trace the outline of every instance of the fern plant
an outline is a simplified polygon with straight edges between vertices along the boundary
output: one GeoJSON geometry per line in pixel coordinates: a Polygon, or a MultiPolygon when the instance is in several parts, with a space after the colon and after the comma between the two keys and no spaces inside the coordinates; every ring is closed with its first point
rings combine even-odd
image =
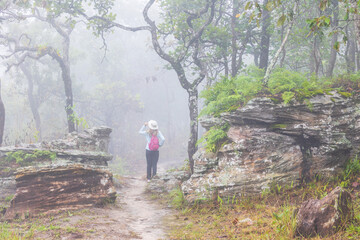
{"type": "Polygon", "coordinates": [[[201,92],[200,97],[205,98],[205,106],[201,111],[199,116],[210,115],[215,116],[219,116],[223,112],[228,112],[236,109],[240,106],[245,104],[254,97],[255,97],[262,88],[262,84],[261,80],[263,76],[263,71],[254,67],[250,67],[245,73],[234,78],[224,78],[209,88],[201,92]]]}
{"type": "MultiPolygon", "coordinates": [[[[338,77],[330,79],[324,78],[321,79],[313,75],[309,77],[302,73],[296,72],[281,68],[274,70],[269,79],[268,85],[265,87],[262,83],[263,75],[263,71],[254,67],[249,67],[244,73],[233,78],[224,78],[207,89],[202,92],[200,96],[205,99],[205,106],[199,116],[207,115],[214,116],[219,116],[223,112],[227,112],[235,110],[243,105],[256,96],[267,96],[274,100],[274,102],[282,102],[287,105],[293,101],[297,101],[302,103],[314,96],[324,94],[331,95],[330,91],[337,91],[342,97],[347,98],[352,96],[352,91],[360,88],[360,73],[348,75],[339,75],[338,77]]],[[[311,105],[308,101],[307,104],[311,110],[311,105]]]]}
{"type": "Polygon", "coordinates": [[[210,128],[210,130],[205,133],[202,138],[200,138],[197,144],[206,143],[205,147],[206,151],[211,152],[217,152],[220,148],[225,142],[227,137],[227,132],[230,126],[229,124],[225,124],[222,126],[214,126],[210,128]]]}

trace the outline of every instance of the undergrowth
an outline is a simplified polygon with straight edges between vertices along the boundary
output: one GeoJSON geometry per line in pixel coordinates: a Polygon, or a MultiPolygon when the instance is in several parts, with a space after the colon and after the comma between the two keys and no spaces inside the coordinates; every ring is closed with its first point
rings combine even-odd
{"type": "Polygon", "coordinates": [[[306,184],[297,185],[292,182],[287,185],[281,186],[275,184],[259,196],[223,197],[218,196],[214,199],[206,201],[197,202],[190,204],[185,201],[180,189],[175,190],[169,195],[173,202],[173,206],[178,209],[177,214],[178,223],[172,230],[169,236],[170,239],[263,239],[298,239],[294,237],[296,226],[296,209],[305,201],[309,199],[320,199],[324,197],[336,187],[344,185],[344,182],[348,182],[346,189],[352,192],[353,198],[354,219],[346,224],[347,226],[328,238],[322,238],[318,236],[311,238],[315,240],[322,239],[360,239],[360,194],[358,184],[360,185],[360,165],[358,157],[354,157],[353,159],[349,160],[343,173],[333,178],[328,178],[318,175],[310,182],[306,184]]]}
{"type": "Polygon", "coordinates": [[[227,132],[229,128],[229,124],[225,124],[221,126],[214,126],[209,129],[199,140],[196,144],[206,143],[205,146],[206,151],[211,152],[216,152],[221,146],[222,145],[226,143],[227,133],[227,132]]]}
{"type": "Polygon", "coordinates": [[[56,153],[50,151],[44,150],[36,150],[31,153],[27,153],[21,150],[13,152],[10,152],[6,154],[5,161],[8,163],[15,163],[20,165],[21,166],[26,166],[31,165],[31,163],[38,161],[51,160],[51,161],[55,160],[56,156],[56,153]]]}
{"type": "Polygon", "coordinates": [[[283,102],[284,104],[288,104],[294,101],[303,102],[307,103],[310,110],[312,105],[306,101],[313,96],[326,94],[331,95],[330,91],[336,91],[342,96],[346,98],[351,97],[353,93],[360,88],[360,73],[340,75],[331,79],[323,78],[318,78],[314,76],[309,77],[305,74],[284,69],[279,68],[274,71],[269,78],[268,84],[266,87],[261,83],[265,72],[255,67],[249,67],[244,73],[232,78],[224,78],[207,89],[204,90],[200,95],[205,101],[205,106],[200,113],[200,116],[208,115],[213,116],[219,116],[221,113],[236,110],[238,107],[243,106],[250,100],[258,96],[268,97],[277,103],[283,102]]]}

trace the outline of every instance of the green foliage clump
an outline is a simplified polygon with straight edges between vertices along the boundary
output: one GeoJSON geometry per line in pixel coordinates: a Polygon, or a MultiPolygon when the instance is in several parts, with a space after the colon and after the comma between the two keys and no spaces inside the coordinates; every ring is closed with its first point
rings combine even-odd
{"type": "Polygon", "coordinates": [[[17,240],[22,239],[21,234],[12,230],[10,224],[6,223],[8,222],[4,222],[0,224],[0,239],[13,240],[17,240]]]}
{"type": "Polygon", "coordinates": [[[320,79],[314,76],[309,77],[304,74],[280,68],[274,70],[269,79],[267,86],[263,86],[263,71],[251,66],[245,73],[234,78],[224,78],[220,81],[216,83],[211,87],[203,91],[200,96],[205,99],[205,108],[201,111],[200,116],[205,115],[218,116],[223,112],[227,112],[232,111],[243,105],[256,96],[265,96],[270,98],[276,103],[281,103],[288,104],[293,101],[306,102],[311,110],[312,107],[308,99],[314,96],[326,94],[331,95],[330,91],[336,91],[345,98],[352,97],[352,91],[360,89],[360,73],[354,74],[341,75],[335,78],[329,79],[320,79]]]}
{"type": "Polygon", "coordinates": [[[189,172],[190,170],[190,166],[189,159],[185,159],[182,166],[177,167],[168,169],[166,172],[170,172],[185,171],[189,172]]]}
{"type": "Polygon", "coordinates": [[[185,204],[185,199],[182,191],[180,187],[177,188],[172,190],[169,194],[169,196],[171,203],[172,206],[177,209],[181,209],[185,204]]]}
{"type": "Polygon", "coordinates": [[[348,98],[352,96],[352,93],[346,92],[344,92],[338,91],[339,94],[346,98],[348,98]]]}
{"type": "Polygon", "coordinates": [[[332,84],[334,88],[338,88],[341,91],[346,92],[350,92],[352,91],[360,88],[360,72],[356,72],[358,73],[347,74],[343,74],[336,77],[332,79],[332,84]]]}
{"type": "Polygon", "coordinates": [[[356,155],[354,158],[349,160],[346,166],[345,171],[345,176],[355,175],[360,173],[360,160],[356,155]]]}
{"type": "Polygon", "coordinates": [[[360,160],[357,155],[353,158],[348,160],[345,167],[344,171],[343,171],[340,179],[338,178],[339,176],[335,180],[339,181],[339,185],[342,187],[348,187],[351,182],[356,180],[357,177],[360,172],[360,160]]]}
{"type": "Polygon", "coordinates": [[[276,229],[276,231],[278,235],[281,239],[285,239],[289,237],[294,235],[296,227],[296,219],[293,213],[295,207],[290,205],[285,205],[280,208],[278,212],[274,213],[273,214],[273,221],[272,223],[276,229]]]}
{"type": "Polygon", "coordinates": [[[282,100],[286,105],[292,101],[296,100],[302,103],[304,100],[320,94],[326,94],[333,89],[330,88],[332,82],[321,80],[315,77],[311,77],[308,79],[306,75],[301,73],[279,68],[274,71],[271,75],[269,81],[267,91],[274,95],[281,95],[282,100]]]}
{"type": "Polygon", "coordinates": [[[12,194],[7,196],[6,196],[4,200],[5,202],[9,202],[13,199],[14,195],[12,194]]]}
{"type": "Polygon", "coordinates": [[[275,124],[270,127],[273,129],[284,129],[288,126],[285,124],[275,124]]]}
{"type": "Polygon", "coordinates": [[[5,160],[10,163],[15,162],[15,163],[20,165],[21,166],[25,166],[29,165],[33,162],[36,161],[49,160],[53,161],[56,157],[56,153],[50,151],[44,150],[35,150],[32,154],[23,152],[25,151],[20,150],[19,151],[11,152],[6,154],[6,156],[5,160]]]}
{"type": "Polygon", "coordinates": [[[201,143],[206,142],[206,146],[205,147],[206,151],[211,152],[215,152],[219,150],[221,146],[225,141],[227,137],[227,131],[229,128],[229,124],[225,124],[222,126],[214,126],[210,128],[210,130],[205,133],[201,139],[199,139],[198,144],[201,143]]]}
{"type": "Polygon", "coordinates": [[[221,112],[226,112],[231,111],[237,109],[240,105],[244,105],[251,99],[258,94],[262,87],[262,83],[261,80],[264,74],[262,70],[255,68],[250,68],[245,75],[241,75],[231,79],[225,78],[215,84],[209,88],[201,92],[201,97],[205,99],[205,103],[206,107],[201,111],[200,116],[207,115],[219,116],[221,112]]]}

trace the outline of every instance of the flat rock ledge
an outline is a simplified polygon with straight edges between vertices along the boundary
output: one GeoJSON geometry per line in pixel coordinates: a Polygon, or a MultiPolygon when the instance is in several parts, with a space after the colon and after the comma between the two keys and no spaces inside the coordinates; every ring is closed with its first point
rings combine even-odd
{"type": "Polygon", "coordinates": [[[116,198],[116,191],[113,184],[112,173],[105,169],[102,169],[98,166],[88,166],[81,164],[74,164],[70,165],[42,167],[28,167],[20,169],[15,173],[16,187],[16,193],[14,197],[11,201],[11,205],[6,211],[5,218],[10,219],[18,217],[24,218],[28,216],[40,213],[48,214],[66,210],[74,210],[114,202],[116,198]]]}

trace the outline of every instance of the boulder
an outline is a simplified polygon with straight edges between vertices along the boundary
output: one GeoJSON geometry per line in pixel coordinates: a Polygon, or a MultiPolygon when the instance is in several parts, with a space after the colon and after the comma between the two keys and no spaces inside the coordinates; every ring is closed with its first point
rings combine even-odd
{"type": "Polygon", "coordinates": [[[19,168],[25,166],[39,166],[63,165],[76,163],[88,165],[107,166],[107,162],[111,160],[113,156],[108,153],[108,147],[110,139],[111,128],[105,127],[98,127],[96,128],[87,129],[80,133],[76,132],[68,134],[62,139],[55,140],[48,142],[43,142],[35,144],[24,144],[17,146],[0,147],[0,201],[11,195],[15,194],[15,179],[14,172],[19,168]],[[21,163],[9,158],[9,155],[16,153],[23,158],[21,163]]]}
{"type": "Polygon", "coordinates": [[[68,133],[64,139],[55,140],[48,142],[42,142],[41,144],[42,148],[54,150],[76,150],[98,152],[107,152],[109,144],[110,138],[110,134],[113,129],[106,127],[101,127],[86,129],[80,133],[76,132],[68,133]]]}
{"type": "Polygon", "coordinates": [[[48,213],[57,212],[63,210],[71,210],[114,202],[116,196],[116,192],[113,185],[112,174],[108,171],[97,166],[87,166],[80,164],[65,165],[44,167],[39,168],[35,167],[28,167],[20,169],[16,173],[16,193],[14,197],[11,201],[10,206],[6,211],[5,218],[22,217],[39,213],[48,213]]]}
{"type": "Polygon", "coordinates": [[[337,231],[348,221],[353,217],[352,202],[350,193],[344,190],[339,187],[337,187],[330,193],[327,196],[320,200],[316,200],[312,199],[307,201],[302,204],[298,212],[296,220],[297,224],[295,235],[303,237],[312,237],[318,235],[322,237],[329,236],[333,234],[337,231]]]}
{"type": "Polygon", "coordinates": [[[146,188],[148,192],[155,193],[155,194],[168,193],[175,189],[180,187],[182,182],[190,178],[190,172],[188,171],[176,170],[174,171],[157,174],[150,182],[146,188]]]}
{"type": "Polygon", "coordinates": [[[308,181],[316,175],[331,176],[342,170],[347,160],[356,154],[360,146],[360,103],[358,95],[347,99],[336,92],[331,92],[330,94],[318,95],[303,103],[281,104],[275,103],[269,98],[256,98],[250,101],[244,106],[231,113],[223,113],[220,118],[201,118],[201,124],[208,129],[213,125],[226,123],[230,125],[227,135],[226,144],[215,154],[208,154],[201,148],[194,156],[194,173],[189,180],[182,184],[182,189],[187,200],[192,201],[201,198],[211,198],[215,193],[221,196],[248,195],[259,194],[272,185],[297,185],[304,181],[308,181]]]}

